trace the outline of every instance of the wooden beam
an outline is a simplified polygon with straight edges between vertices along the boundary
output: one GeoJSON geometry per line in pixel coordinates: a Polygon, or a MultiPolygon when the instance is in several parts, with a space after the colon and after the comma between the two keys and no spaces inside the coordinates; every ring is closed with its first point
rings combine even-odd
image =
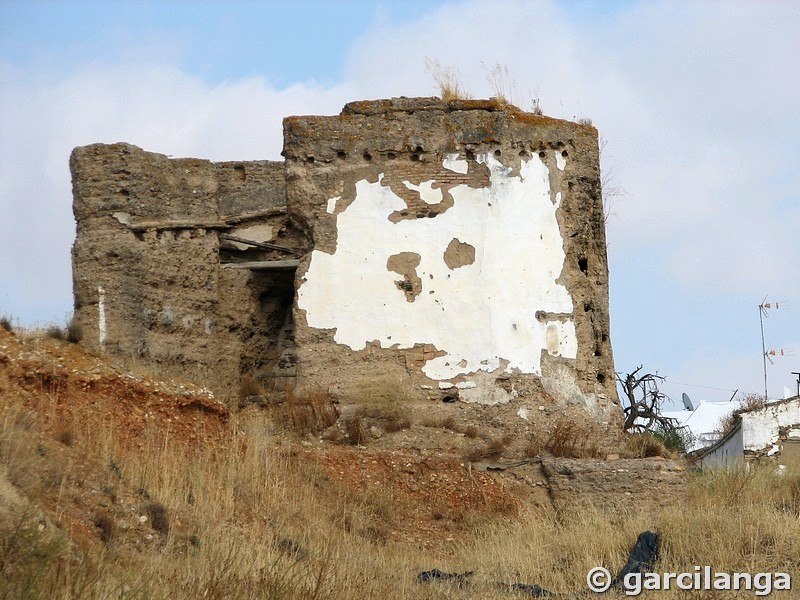
{"type": "Polygon", "coordinates": [[[271,216],[286,214],[286,207],[277,207],[273,208],[244,214],[227,218],[225,220],[203,221],[182,220],[164,221],[144,221],[123,223],[133,231],[139,232],[153,229],[157,230],[174,229],[228,229],[232,226],[243,222],[271,216]]]}
{"type": "Polygon", "coordinates": [[[247,269],[254,270],[265,270],[288,269],[296,269],[300,261],[295,259],[295,260],[254,261],[246,262],[222,263],[223,268],[247,269]]]}
{"type": "Polygon", "coordinates": [[[129,224],[128,227],[133,231],[138,232],[155,229],[156,230],[185,229],[226,229],[230,227],[227,223],[220,221],[190,221],[145,221],[129,224]]]}
{"type": "Polygon", "coordinates": [[[270,250],[282,251],[300,256],[303,254],[301,251],[291,248],[264,242],[259,242],[224,233],[220,233],[219,238],[243,244],[265,249],[270,250]]]}

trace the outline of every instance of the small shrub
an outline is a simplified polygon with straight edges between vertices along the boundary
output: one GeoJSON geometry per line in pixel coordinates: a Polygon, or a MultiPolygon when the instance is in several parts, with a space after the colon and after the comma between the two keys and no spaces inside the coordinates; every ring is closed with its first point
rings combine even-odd
{"type": "Polygon", "coordinates": [[[428,419],[424,422],[424,426],[431,428],[439,428],[449,430],[458,433],[462,433],[461,429],[458,425],[455,418],[451,415],[446,417],[440,417],[428,419]]]}
{"type": "Polygon", "coordinates": [[[504,439],[492,439],[484,444],[476,446],[470,449],[465,456],[466,459],[472,462],[477,462],[482,460],[495,459],[501,456],[507,445],[504,439]]]}
{"type": "Polygon", "coordinates": [[[474,425],[469,425],[464,431],[464,435],[468,438],[473,439],[477,437],[478,435],[478,430],[476,426],[474,425]]]}
{"type": "Polygon", "coordinates": [[[666,449],[670,452],[685,455],[691,447],[693,442],[693,437],[688,428],[683,427],[675,429],[665,429],[659,428],[652,432],[663,444],[666,449]]]}
{"type": "Polygon", "coordinates": [[[251,396],[264,396],[264,389],[255,377],[247,375],[240,381],[239,390],[239,396],[241,400],[243,400],[251,396]]]}
{"type": "Polygon", "coordinates": [[[70,428],[64,428],[57,433],[56,438],[59,442],[67,446],[72,446],[75,441],[75,436],[74,431],[70,428]]]}
{"type": "Polygon", "coordinates": [[[63,328],[53,325],[48,327],[45,331],[45,335],[49,338],[62,341],[66,339],[66,334],[63,328]]]}
{"type": "Polygon", "coordinates": [[[94,524],[99,530],[100,540],[107,544],[113,540],[116,535],[117,529],[114,519],[107,513],[102,513],[95,515],[94,524]]]}
{"type": "Polygon", "coordinates": [[[84,333],[83,332],[83,328],[81,324],[73,318],[70,322],[67,327],[66,334],[66,338],[68,342],[75,344],[79,343],[82,341],[84,333]]]}
{"type": "Polygon", "coordinates": [[[571,418],[561,417],[554,425],[552,430],[542,445],[543,450],[554,456],[572,458],[592,458],[599,456],[599,448],[597,432],[591,427],[578,422],[571,418]]]}
{"type": "Polygon", "coordinates": [[[288,389],[286,394],[287,400],[283,404],[276,408],[278,419],[286,427],[300,435],[306,435],[310,433],[318,433],[326,429],[335,423],[339,416],[339,411],[330,394],[322,389],[316,389],[308,390],[301,394],[297,394],[293,389],[288,389]]]}
{"type": "Polygon", "coordinates": [[[657,436],[651,433],[636,433],[628,435],[625,441],[625,446],[629,454],[634,458],[668,457],[670,454],[663,441],[657,436]]]}
{"type": "Polygon", "coordinates": [[[8,332],[13,332],[13,328],[12,323],[10,318],[6,316],[2,316],[0,319],[0,328],[8,332]]]}
{"type": "Polygon", "coordinates": [[[170,521],[168,512],[166,507],[162,504],[154,502],[155,503],[150,503],[145,506],[145,512],[149,519],[153,529],[158,532],[166,535],[169,531],[170,527],[170,521]]]}
{"type": "Polygon", "coordinates": [[[544,443],[540,436],[539,436],[534,433],[530,435],[528,442],[523,451],[526,458],[534,458],[541,455],[545,449],[544,443]]]}
{"type": "Polygon", "coordinates": [[[390,433],[397,432],[402,430],[409,429],[412,425],[411,419],[406,416],[391,415],[385,419],[384,428],[385,431],[390,433]]]}
{"type": "Polygon", "coordinates": [[[740,413],[763,408],[766,403],[766,398],[762,395],[753,393],[745,394],[745,395],[738,400],[737,406],[732,412],[721,419],[718,426],[723,436],[730,432],[738,422],[740,413]]]}
{"type": "Polygon", "coordinates": [[[560,418],[554,425],[550,434],[544,445],[545,450],[554,456],[563,457],[573,457],[577,446],[580,440],[580,428],[574,420],[566,418],[560,418]]]}
{"type": "Polygon", "coordinates": [[[348,418],[344,421],[344,427],[350,443],[354,445],[363,445],[367,438],[368,434],[365,419],[357,415],[355,415],[348,418]]]}

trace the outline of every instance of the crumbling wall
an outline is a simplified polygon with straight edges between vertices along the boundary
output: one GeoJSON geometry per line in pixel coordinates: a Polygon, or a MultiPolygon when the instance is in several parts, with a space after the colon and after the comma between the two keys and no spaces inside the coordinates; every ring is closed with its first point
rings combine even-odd
{"type": "Polygon", "coordinates": [[[476,404],[509,403],[522,396],[548,400],[567,409],[576,407],[605,423],[616,423],[620,412],[615,386],[608,317],[608,277],[596,131],[593,127],[526,113],[494,101],[442,101],[433,97],[350,103],[338,117],[288,117],[284,123],[288,207],[293,219],[303,227],[314,249],[301,260],[297,273],[296,335],[300,384],[332,389],[343,399],[356,397],[378,377],[401,381],[419,397],[455,397],[476,404]]]}
{"type": "Polygon", "coordinates": [[[237,261],[263,257],[264,250],[225,239],[226,235],[264,242],[298,245],[298,239],[286,216],[283,164],[274,162],[218,163],[194,159],[173,159],[126,144],[98,144],[74,149],[71,159],[77,236],[73,249],[75,317],[84,329],[84,345],[121,357],[146,363],[163,372],[195,377],[219,388],[236,384],[244,368],[262,375],[270,371],[268,347],[278,344],[278,333],[272,341],[264,326],[275,314],[266,314],[263,298],[276,288],[284,296],[283,317],[292,303],[293,292],[285,293],[287,279],[291,288],[293,275],[269,279],[247,269],[232,268],[237,261]]]}

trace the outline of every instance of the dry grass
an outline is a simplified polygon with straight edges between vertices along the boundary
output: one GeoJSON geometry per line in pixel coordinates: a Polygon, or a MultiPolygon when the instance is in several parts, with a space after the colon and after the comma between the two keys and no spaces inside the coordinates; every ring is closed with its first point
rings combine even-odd
{"type": "Polygon", "coordinates": [[[598,441],[601,437],[594,426],[566,417],[561,417],[554,423],[550,429],[540,433],[531,434],[523,453],[528,457],[534,457],[544,454],[560,457],[575,458],[597,458],[600,454],[598,441]]]}
{"type": "Polygon", "coordinates": [[[336,404],[330,394],[324,390],[316,388],[299,392],[292,389],[286,390],[286,401],[272,408],[271,412],[276,418],[279,423],[292,432],[301,436],[318,433],[334,424],[340,415],[336,404]]]}
{"type": "MultiPolygon", "coordinates": [[[[498,62],[490,67],[483,63],[481,63],[487,81],[493,89],[494,97],[500,104],[513,104],[513,97],[515,93],[516,85],[516,81],[511,75],[508,66],[498,62]]],[[[537,98],[534,102],[534,114],[542,114],[537,98]]]]}
{"type": "Polygon", "coordinates": [[[457,68],[450,66],[443,66],[438,60],[426,58],[425,61],[426,68],[434,79],[439,89],[439,95],[441,99],[446,101],[462,99],[470,99],[471,95],[466,89],[461,80],[461,75],[457,68]]]}
{"type": "Polygon", "coordinates": [[[476,462],[486,460],[491,460],[499,458],[507,448],[511,440],[507,438],[500,439],[496,438],[474,446],[469,449],[464,457],[471,462],[476,462]]]}
{"type": "MultiPolygon", "coordinates": [[[[355,490],[328,480],[323,471],[287,445],[279,447],[261,412],[241,414],[231,420],[228,443],[219,448],[197,446],[190,452],[179,449],[154,428],[141,437],[141,451],[125,452],[113,424],[84,428],[75,420],[76,436],[69,447],[41,434],[46,417],[4,397],[0,406],[0,598],[244,599],[459,598],[509,599],[517,597],[497,584],[535,583],[560,593],[585,590],[585,573],[594,565],[619,570],[640,530],[654,529],[663,535],[663,551],[658,571],[684,571],[706,563],[718,570],[799,572],[800,566],[800,474],[778,475],[766,468],[726,473],[693,474],[689,481],[689,501],[649,520],[633,511],[626,519],[585,509],[563,520],[533,507],[500,518],[475,511],[445,550],[430,551],[392,538],[404,501],[377,484],[355,490]],[[69,541],[74,532],[64,518],[86,497],[105,496],[109,507],[88,517],[97,543],[69,541]],[[415,583],[416,573],[434,568],[452,572],[476,571],[470,587],[463,590],[446,583],[415,583]],[[54,523],[43,517],[40,506],[47,506],[54,523]]],[[[547,440],[552,448],[575,453],[581,447],[567,440],[568,425],[558,426],[547,440]]],[[[659,592],[644,598],[687,599],[677,592],[659,592]]],[[[431,505],[431,513],[443,518],[450,508],[431,505]]],[[[485,443],[486,450],[510,443],[510,439],[485,443]]]]}
{"type": "Polygon", "coordinates": [[[259,381],[254,377],[250,376],[244,376],[240,382],[239,389],[239,396],[242,401],[252,396],[264,396],[265,393],[263,388],[259,381]]]}
{"type": "Polygon", "coordinates": [[[624,454],[626,458],[640,458],[663,457],[668,458],[673,455],[665,446],[663,441],[658,437],[651,433],[634,433],[626,436],[625,441],[624,454]]]}

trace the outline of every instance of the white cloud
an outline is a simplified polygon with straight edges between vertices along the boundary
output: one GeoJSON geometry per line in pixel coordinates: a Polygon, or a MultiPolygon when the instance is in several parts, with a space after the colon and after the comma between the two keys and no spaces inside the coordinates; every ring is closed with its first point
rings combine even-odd
{"type": "Polygon", "coordinates": [[[0,223],[0,277],[6,283],[0,294],[0,311],[11,313],[26,322],[62,318],[71,308],[70,247],[74,238],[68,158],[73,147],[90,143],[126,141],[152,151],[178,156],[195,156],[217,160],[280,159],[283,117],[292,114],[336,113],[353,95],[346,85],[325,89],[301,83],[280,91],[258,78],[210,86],[172,66],[160,64],[91,65],[54,81],[42,81],[6,65],[0,71],[0,113],[4,114],[0,132],[4,143],[0,145],[0,208],[4,217],[0,223]]]}

